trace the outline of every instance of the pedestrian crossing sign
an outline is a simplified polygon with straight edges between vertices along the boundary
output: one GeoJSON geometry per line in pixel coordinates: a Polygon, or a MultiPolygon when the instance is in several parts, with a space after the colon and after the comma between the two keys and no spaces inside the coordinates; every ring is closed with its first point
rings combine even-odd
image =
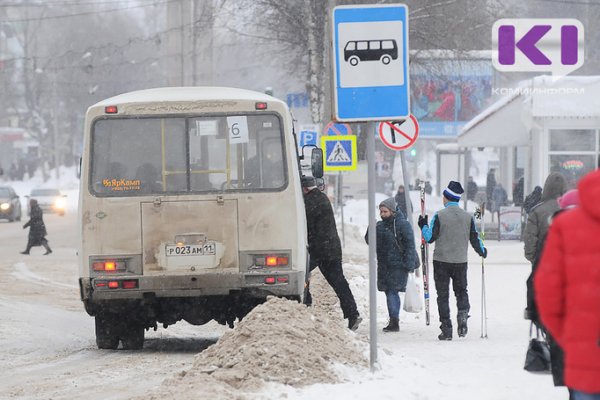
{"type": "Polygon", "coordinates": [[[341,171],[356,170],[357,166],[357,137],[354,135],[337,135],[335,136],[325,136],[321,137],[321,146],[324,150],[325,154],[324,161],[324,171],[341,171]]]}

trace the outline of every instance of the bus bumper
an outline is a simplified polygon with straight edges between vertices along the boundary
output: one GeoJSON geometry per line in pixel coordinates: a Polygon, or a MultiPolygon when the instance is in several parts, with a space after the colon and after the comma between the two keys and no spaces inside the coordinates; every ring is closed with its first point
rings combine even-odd
{"type": "Polygon", "coordinates": [[[150,276],[131,275],[105,276],[79,279],[81,300],[88,302],[128,299],[142,299],[150,297],[164,298],[175,297],[195,297],[220,296],[243,293],[247,296],[261,298],[271,295],[283,297],[301,297],[304,291],[305,275],[304,271],[282,271],[274,273],[259,273],[233,274],[215,273],[196,275],[184,275],[166,276],[162,275],[150,276]],[[134,288],[123,288],[123,282],[137,282],[134,288]]]}

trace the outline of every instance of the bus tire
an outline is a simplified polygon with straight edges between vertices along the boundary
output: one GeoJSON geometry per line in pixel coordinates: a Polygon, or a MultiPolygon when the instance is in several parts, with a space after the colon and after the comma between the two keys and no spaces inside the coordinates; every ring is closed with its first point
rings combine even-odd
{"type": "Polygon", "coordinates": [[[128,326],[126,330],[121,337],[123,349],[128,350],[139,350],[143,348],[145,330],[143,326],[137,323],[133,323],[128,326]]]}
{"type": "Polygon", "coordinates": [[[96,315],[95,320],[96,344],[99,349],[104,349],[113,350],[117,349],[119,343],[118,328],[115,320],[109,316],[105,315],[96,315]]]}
{"type": "Polygon", "coordinates": [[[390,56],[386,54],[387,55],[383,55],[380,60],[384,65],[388,65],[391,61],[391,57],[390,56]]]}
{"type": "Polygon", "coordinates": [[[348,61],[349,61],[350,65],[354,66],[358,65],[359,61],[360,61],[358,57],[357,56],[353,56],[351,57],[350,57],[348,61]]]}

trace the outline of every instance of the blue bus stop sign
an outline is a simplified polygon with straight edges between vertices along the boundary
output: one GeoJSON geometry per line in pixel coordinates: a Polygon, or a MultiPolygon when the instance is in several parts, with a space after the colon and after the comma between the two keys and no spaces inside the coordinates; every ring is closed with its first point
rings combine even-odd
{"type": "Polygon", "coordinates": [[[338,121],[374,121],[407,119],[410,114],[409,100],[408,41],[408,8],[402,4],[337,6],[333,10],[333,39],[335,116],[338,121]]]}

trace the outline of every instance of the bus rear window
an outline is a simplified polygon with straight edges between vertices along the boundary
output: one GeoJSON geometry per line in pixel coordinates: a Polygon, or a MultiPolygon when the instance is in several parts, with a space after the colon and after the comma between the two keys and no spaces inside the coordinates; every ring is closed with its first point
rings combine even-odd
{"type": "Polygon", "coordinates": [[[100,119],[95,122],[92,131],[90,191],[97,196],[130,196],[229,191],[234,190],[252,191],[281,190],[287,185],[287,177],[283,137],[279,118],[274,114],[235,115],[187,118],[180,117],[142,118],[112,118],[100,119]]]}

